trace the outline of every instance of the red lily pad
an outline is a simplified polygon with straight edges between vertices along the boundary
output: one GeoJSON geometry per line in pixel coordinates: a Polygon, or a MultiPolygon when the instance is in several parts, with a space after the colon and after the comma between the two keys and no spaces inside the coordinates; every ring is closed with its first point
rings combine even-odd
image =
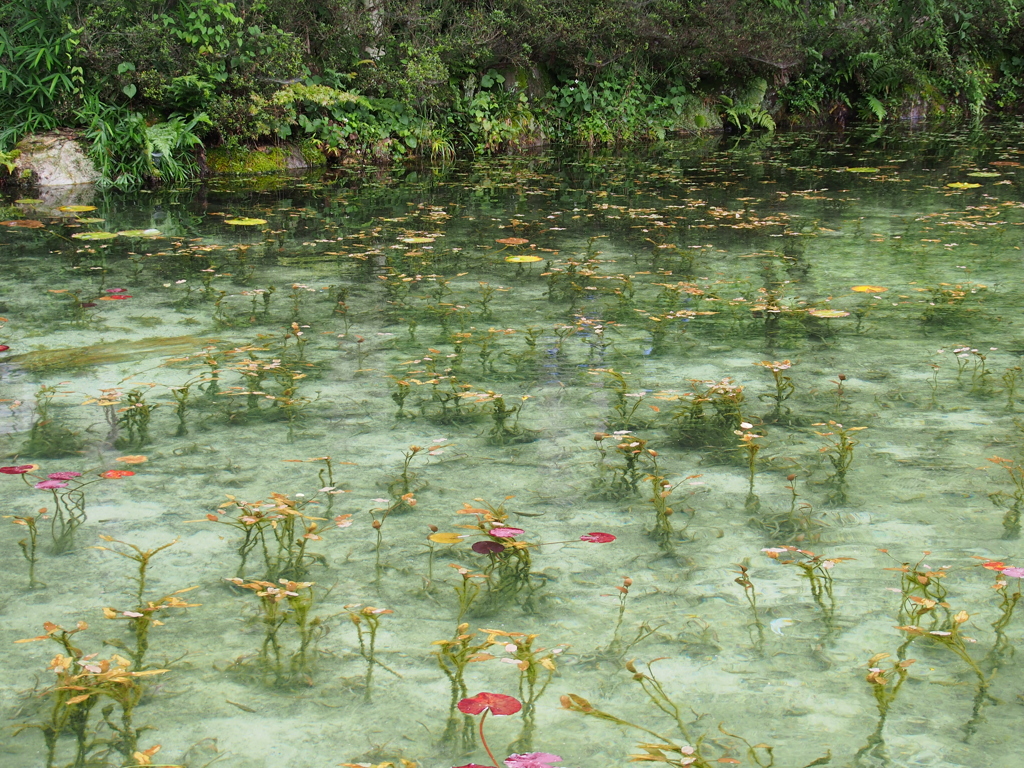
{"type": "Polygon", "coordinates": [[[463,699],[457,703],[458,709],[465,714],[476,715],[488,710],[493,714],[502,716],[511,715],[521,711],[522,705],[518,699],[508,695],[486,692],[482,692],[472,697],[463,699]]]}
{"type": "Polygon", "coordinates": [[[471,548],[474,552],[481,554],[496,554],[504,551],[505,547],[500,543],[492,541],[478,541],[473,544],[471,548]]]}
{"type": "Polygon", "coordinates": [[[591,532],[580,536],[580,540],[583,541],[593,543],[610,543],[616,539],[615,535],[603,532],[591,532]]]}

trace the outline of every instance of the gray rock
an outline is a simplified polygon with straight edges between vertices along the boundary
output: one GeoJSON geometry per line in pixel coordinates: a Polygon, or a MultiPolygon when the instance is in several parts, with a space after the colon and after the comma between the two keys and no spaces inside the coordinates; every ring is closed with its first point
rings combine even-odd
{"type": "Polygon", "coordinates": [[[95,183],[101,176],[72,134],[63,133],[47,133],[29,135],[17,144],[16,149],[19,153],[15,160],[17,167],[17,176],[22,177],[31,176],[31,181],[41,187],[70,186],[95,183]]]}

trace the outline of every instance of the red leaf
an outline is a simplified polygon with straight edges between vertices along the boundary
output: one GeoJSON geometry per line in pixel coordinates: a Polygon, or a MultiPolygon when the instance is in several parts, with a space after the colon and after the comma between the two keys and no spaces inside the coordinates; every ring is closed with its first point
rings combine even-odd
{"type": "Polygon", "coordinates": [[[486,692],[480,692],[476,696],[460,700],[457,706],[459,710],[465,714],[476,715],[488,710],[495,715],[511,715],[519,712],[522,708],[521,702],[512,696],[486,692]]]}
{"type": "Polygon", "coordinates": [[[591,532],[581,536],[579,540],[592,543],[608,543],[613,541],[617,538],[612,534],[601,532],[591,532]]]}

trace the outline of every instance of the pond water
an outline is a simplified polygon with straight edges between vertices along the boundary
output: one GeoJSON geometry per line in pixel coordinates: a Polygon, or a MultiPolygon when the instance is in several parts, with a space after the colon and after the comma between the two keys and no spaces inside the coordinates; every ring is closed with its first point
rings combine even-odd
{"type": "Polygon", "coordinates": [[[486,737],[499,765],[511,752],[559,754],[557,765],[602,768],[665,754],[671,765],[889,766],[1008,766],[1022,750],[1019,598],[1023,568],[1018,516],[1024,497],[1021,253],[1024,195],[1019,124],[968,132],[784,134],[754,140],[707,138],[665,143],[633,153],[541,154],[407,170],[347,169],[330,176],[229,179],[130,196],[90,190],[2,204],[2,408],[4,564],[0,761],[4,766],[117,765],[139,764],[295,768],[348,764],[435,767],[488,763],[473,717],[451,706],[482,691],[516,697],[524,711],[485,719],[486,737]]]}

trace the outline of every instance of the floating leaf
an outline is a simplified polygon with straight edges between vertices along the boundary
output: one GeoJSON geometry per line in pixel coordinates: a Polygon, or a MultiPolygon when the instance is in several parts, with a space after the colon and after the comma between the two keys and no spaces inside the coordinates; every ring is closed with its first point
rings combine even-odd
{"type": "Polygon", "coordinates": [[[610,543],[616,539],[615,535],[603,532],[591,532],[580,536],[580,540],[583,541],[593,543],[610,543]]]}
{"type": "Polygon", "coordinates": [[[236,226],[254,226],[266,224],[267,220],[256,218],[237,218],[233,219],[226,219],[223,223],[236,226]]]}
{"type": "Polygon", "coordinates": [[[476,715],[488,710],[496,716],[505,716],[515,714],[523,708],[521,702],[515,698],[507,695],[487,692],[481,692],[475,696],[463,699],[457,703],[458,709],[465,714],[476,715]]]}
{"type": "Polygon", "coordinates": [[[816,308],[808,310],[808,314],[809,314],[815,317],[827,319],[847,317],[851,314],[845,311],[832,309],[819,309],[816,308]]]}
{"type": "Polygon", "coordinates": [[[888,290],[886,287],[870,285],[858,285],[851,288],[852,291],[864,293],[882,293],[888,290]]]}
{"type": "Polygon", "coordinates": [[[876,167],[849,167],[845,170],[852,173],[878,173],[879,169],[876,167]]]}
{"type": "Polygon", "coordinates": [[[70,206],[62,206],[57,209],[64,212],[79,213],[92,211],[97,209],[97,206],[83,205],[72,205],[70,206]]]}
{"type": "Polygon", "coordinates": [[[441,544],[456,544],[460,542],[465,538],[465,534],[451,533],[439,533],[433,533],[427,537],[430,541],[441,544]]]}
{"type": "Polygon", "coordinates": [[[1002,174],[998,172],[990,171],[976,171],[965,174],[969,177],[984,178],[993,178],[1000,177],[1002,174]]]}
{"type": "Polygon", "coordinates": [[[94,241],[112,239],[117,237],[116,233],[101,231],[97,231],[93,232],[84,232],[73,234],[71,238],[83,240],[94,241]]]}
{"type": "Polygon", "coordinates": [[[75,219],[76,223],[83,224],[93,224],[102,223],[106,220],[102,218],[91,217],[89,218],[79,218],[75,219]]]}
{"type": "Polygon", "coordinates": [[[158,236],[162,234],[159,229],[150,228],[148,229],[134,229],[119,231],[117,234],[121,236],[130,237],[151,237],[158,236]]]}
{"type": "Polygon", "coordinates": [[[409,237],[401,238],[401,241],[408,244],[422,244],[433,243],[436,239],[432,237],[422,236],[413,236],[409,237]]]}
{"type": "Polygon", "coordinates": [[[528,239],[516,237],[510,237],[508,238],[497,239],[496,242],[504,245],[513,246],[523,245],[530,242],[528,239]]]}
{"type": "Polygon", "coordinates": [[[947,183],[946,187],[954,189],[968,189],[977,188],[981,186],[979,183],[957,182],[947,183]]]}
{"type": "Polygon", "coordinates": [[[32,198],[22,198],[14,201],[16,204],[31,205],[42,203],[43,201],[42,199],[32,198]]]}
{"type": "Polygon", "coordinates": [[[0,225],[9,227],[32,228],[41,228],[45,225],[40,221],[28,219],[20,219],[18,220],[11,220],[0,222],[0,225]]]}
{"type": "Polygon", "coordinates": [[[529,263],[543,261],[542,257],[533,255],[517,255],[507,257],[504,261],[511,263],[529,263]]]}
{"type": "Polygon", "coordinates": [[[491,541],[479,541],[474,543],[471,548],[475,552],[481,554],[495,554],[503,552],[505,550],[505,546],[497,542],[491,541]]]}

